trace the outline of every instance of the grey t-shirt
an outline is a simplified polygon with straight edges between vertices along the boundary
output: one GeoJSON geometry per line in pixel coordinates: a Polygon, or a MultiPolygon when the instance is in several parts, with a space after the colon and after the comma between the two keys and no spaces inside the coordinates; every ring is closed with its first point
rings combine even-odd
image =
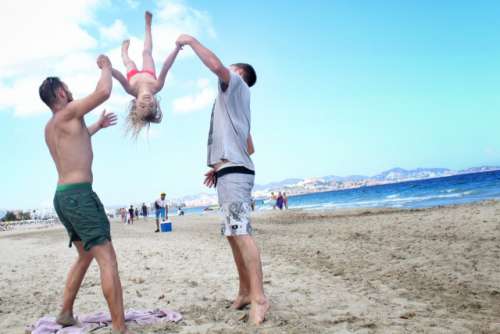
{"type": "Polygon", "coordinates": [[[210,129],[208,139],[208,151],[207,164],[212,167],[216,164],[222,161],[226,161],[235,166],[243,166],[254,171],[254,166],[247,149],[247,142],[250,132],[250,91],[248,86],[239,75],[230,70],[230,80],[225,91],[219,82],[218,94],[212,110],[210,129]]]}

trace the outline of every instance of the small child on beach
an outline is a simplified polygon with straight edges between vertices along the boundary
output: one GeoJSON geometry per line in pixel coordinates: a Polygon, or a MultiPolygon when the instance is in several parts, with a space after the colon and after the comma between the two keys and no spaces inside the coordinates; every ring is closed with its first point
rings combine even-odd
{"type": "Polygon", "coordinates": [[[134,97],[129,106],[129,113],[127,118],[132,136],[136,137],[144,126],[153,123],[159,123],[162,119],[162,114],[158,99],[154,96],[163,88],[167,74],[173,63],[181,47],[176,46],[166,59],[158,77],[156,75],[154,61],[152,55],[152,36],[151,31],[152,13],[146,10],[145,15],[145,34],[143,54],[143,66],[142,70],[138,70],[136,64],[129,57],[128,52],[130,40],[125,40],[122,44],[121,53],[122,59],[127,71],[126,77],[119,71],[113,68],[112,73],[113,77],[118,80],[128,94],[134,97]]]}

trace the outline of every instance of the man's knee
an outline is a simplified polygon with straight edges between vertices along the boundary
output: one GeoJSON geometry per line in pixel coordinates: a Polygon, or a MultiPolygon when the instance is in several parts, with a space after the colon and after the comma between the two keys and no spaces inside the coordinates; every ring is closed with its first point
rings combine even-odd
{"type": "Polygon", "coordinates": [[[237,236],[233,236],[227,237],[228,240],[239,248],[239,250],[245,249],[252,245],[253,245],[253,237],[250,235],[239,235],[237,236]]]}
{"type": "Polygon", "coordinates": [[[83,253],[79,253],[78,258],[78,262],[84,265],[88,265],[93,259],[93,255],[89,252],[85,252],[83,253]]]}
{"type": "Polygon", "coordinates": [[[96,245],[91,248],[90,252],[96,259],[96,260],[99,264],[112,265],[116,265],[116,257],[113,246],[112,246],[111,242],[107,241],[106,242],[96,245]]]}

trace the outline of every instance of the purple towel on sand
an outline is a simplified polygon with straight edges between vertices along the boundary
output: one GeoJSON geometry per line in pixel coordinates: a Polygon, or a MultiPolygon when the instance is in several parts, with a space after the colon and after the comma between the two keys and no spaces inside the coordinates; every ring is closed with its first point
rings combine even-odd
{"type": "MultiPolygon", "coordinates": [[[[55,317],[43,317],[38,320],[35,325],[28,326],[26,329],[26,333],[37,334],[83,334],[96,329],[111,326],[111,319],[108,313],[100,312],[87,315],[78,318],[78,324],[73,326],[63,327],[55,322],[55,317]]],[[[125,312],[125,319],[128,324],[132,323],[142,325],[146,325],[163,322],[179,322],[182,318],[180,313],[173,311],[164,309],[146,310],[137,310],[131,309],[125,312]]]]}

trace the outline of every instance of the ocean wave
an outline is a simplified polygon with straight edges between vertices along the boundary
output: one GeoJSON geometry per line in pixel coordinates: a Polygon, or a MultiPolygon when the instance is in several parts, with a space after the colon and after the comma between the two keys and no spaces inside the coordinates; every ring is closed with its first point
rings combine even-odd
{"type": "Polygon", "coordinates": [[[304,205],[299,204],[291,205],[291,207],[309,210],[314,209],[337,208],[347,208],[370,207],[379,207],[383,206],[394,207],[403,207],[406,205],[417,202],[450,198],[458,198],[470,195],[474,193],[472,190],[459,193],[438,194],[438,193],[429,195],[419,196],[399,197],[399,195],[390,195],[381,199],[363,200],[344,202],[336,202],[334,201],[325,203],[303,204],[304,205]]]}
{"type": "Polygon", "coordinates": [[[322,208],[330,206],[335,203],[316,203],[318,204],[314,204],[296,205],[289,205],[290,208],[294,208],[307,209],[305,210],[311,209],[322,208]]]}

